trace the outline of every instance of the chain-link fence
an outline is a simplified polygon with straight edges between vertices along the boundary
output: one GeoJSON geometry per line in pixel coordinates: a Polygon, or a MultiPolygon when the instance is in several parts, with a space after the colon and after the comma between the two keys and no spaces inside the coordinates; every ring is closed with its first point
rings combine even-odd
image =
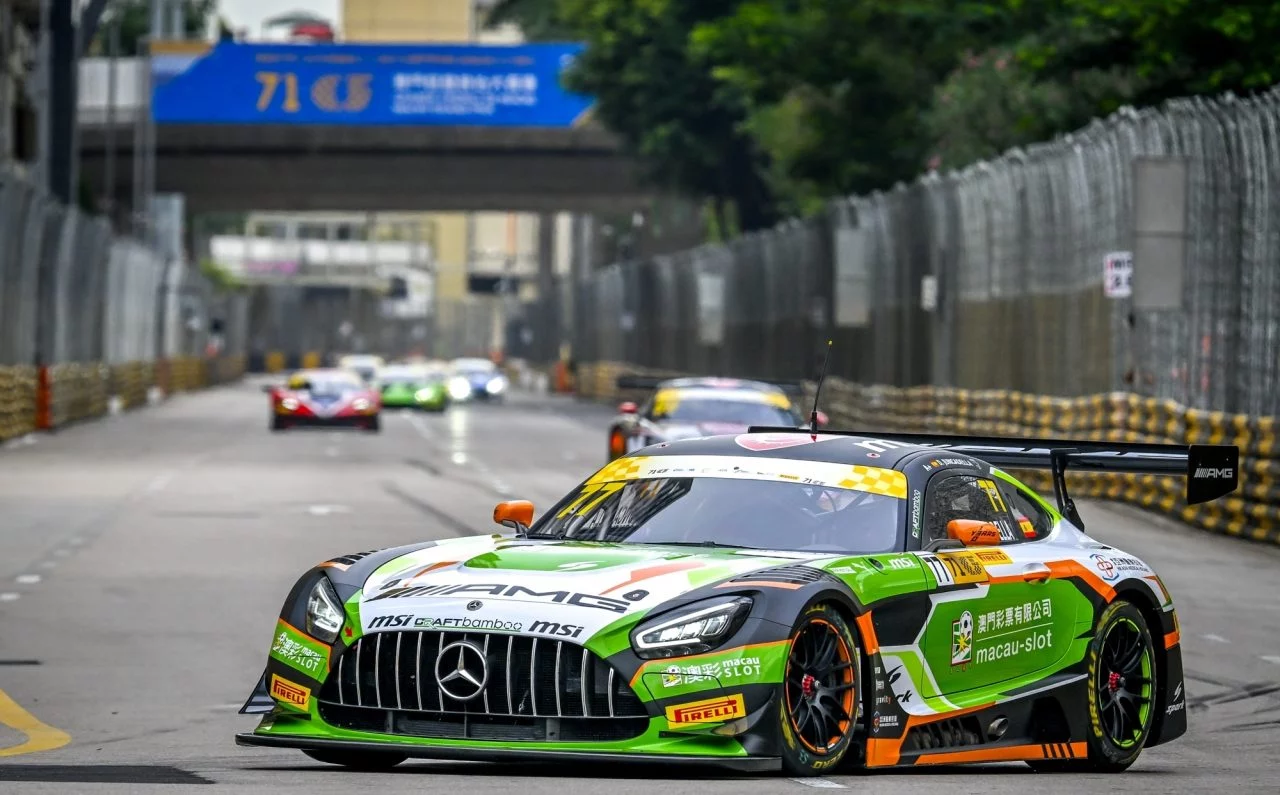
{"type": "Polygon", "coordinates": [[[113,397],[120,398],[126,407],[143,404],[152,385],[167,390],[196,388],[236,377],[243,369],[243,347],[244,335],[238,296],[220,295],[198,272],[135,240],[116,237],[105,221],[59,204],[17,172],[0,169],[0,439],[106,413],[113,397]],[[224,344],[209,348],[216,320],[224,344]]]}
{"type": "Polygon", "coordinates": [[[1188,99],[1144,111],[1125,110],[1076,133],[953,173],[933,174],[885,193],[834,201],[822,217],[789,223],[726,245],[608,266],[575,286],[574,358],[582,362],[614,362],[671,371],[783,378],[812,378],[828,339],[834,339],[832,373],[855,382],[906,387],[924,384],[1069,396],[1118,391],[1174,400],[1187,407],[1268,416],[1280,410],[1280,207],[1271,194],[1280,180],[1280,90],[1254,98],[1188,99]],[[1107,298],[1103,287],[1105,256],[1133,248],[1134,163],[1139,157],[1185,157],[1189,171],[1184,300],[1180,310],[1136,310],[1130,298],[1107,298]]]}

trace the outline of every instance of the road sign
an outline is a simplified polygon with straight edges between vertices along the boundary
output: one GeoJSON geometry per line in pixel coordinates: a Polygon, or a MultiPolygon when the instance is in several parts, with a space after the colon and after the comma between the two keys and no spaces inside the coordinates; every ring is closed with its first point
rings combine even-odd
{"type": "Polygon", "coordinates": [[[564,90],[560,79],[584,46],[579,44],[479,45],[275,44],[221,42],[204,53],[164,54],[153,59],[155,122],[163,124],[269,124],[378,126],[403,125],[570,128],[583,123],[593,99],[564,90]]]}
{"type": "Polygon", "coordinates": [[[1132,295],[1133,261],[1133,256],[1131,252],[1112,252],[1105,255],[1104,260],[1104,292],[1106,297],[1114,299],[1127,298],[1132,295]]]}

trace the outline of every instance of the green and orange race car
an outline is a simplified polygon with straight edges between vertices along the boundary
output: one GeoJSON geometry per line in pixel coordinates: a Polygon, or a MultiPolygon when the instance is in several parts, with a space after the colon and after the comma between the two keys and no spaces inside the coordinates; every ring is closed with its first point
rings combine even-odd
{"type": "Polygon", "coordinates": [[[536,521],[528,501],[500,503],[493,516],[511,532],[423,543],[338,557],[314,567],[296,582],[281,611],[264,673],[241,712],[263,714],[257,729],[236,736],[241,745],[297,748],[317,760],[364,769],[388,768],[409,758],[687,763],[815,776],[844,766],[869,768],[1021,760],[1039,769],[1124,770],[1148,747],[1172,741],[1188,728],[1179,629],[1171,595],[1155,572],[1138,557],[1088,537],[1064,486],[1066,468],[1186,476],[1188,504],[1214,500],[1237,488],[1238,448],[890,434],[817,433],[764,427],[735,435],[664,442],[611,461],[536,521]],[[1049,469],[1056,485],[1056,508],[998,467],[1049,469]]]}

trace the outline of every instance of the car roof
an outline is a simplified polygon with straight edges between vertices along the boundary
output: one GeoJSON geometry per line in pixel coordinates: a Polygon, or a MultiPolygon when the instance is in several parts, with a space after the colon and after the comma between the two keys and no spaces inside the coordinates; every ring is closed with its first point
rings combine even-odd
{"type": "Polygon", "coordinates": [[[804,430],[796,432],[769,432],[714,436],[660,443],[632,453],[632,457],[653,456],[709,456],[778,458],[899,469],[919,452],[932,452],[949,460],[963,459],[977,466],[981,463],[969,456],[950,451],[863,436],[837,435],[818,433],[815,437],[804,430]]]}
{"type": "Polygon", "coordinates": [[[695,388],[737,390],[751,390],[775,393],[784,393],[784,389],[770,383],[742,379],[711,377],[681,377],[660,382],[657,388],[695,388]]]}

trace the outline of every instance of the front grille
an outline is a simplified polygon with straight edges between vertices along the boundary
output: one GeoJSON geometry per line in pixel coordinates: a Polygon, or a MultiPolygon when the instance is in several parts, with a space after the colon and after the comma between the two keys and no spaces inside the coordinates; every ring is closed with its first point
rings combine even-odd
{"type": "MultiPolygon", "coordinates": [[[[624,679],[604,660],[580,646],[562,641],[490,633],[421,631],[379,632],[360,638],[340,656],[333,676],[323,685],[319,698],[321,715],[328,723],[350,729],[427,737],[532,741],[621,740],[640,735],[648,727],[648,712],[624,679]],[[463,700],[450,695],[436,676],[437,663],[451,644],[465,640],[482,651],[488,675],[476,696],[463,700]]],[[[456,659],[450,651],[447,666],[456,659]]]]}

